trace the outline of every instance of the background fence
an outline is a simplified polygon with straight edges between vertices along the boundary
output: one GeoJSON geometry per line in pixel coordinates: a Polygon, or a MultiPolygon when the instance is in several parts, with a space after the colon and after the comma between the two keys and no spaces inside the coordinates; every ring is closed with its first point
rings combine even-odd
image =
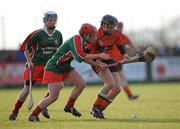
{"type": "MultiPolygon", "coordinates": [[[[151,63],[138,63],[126,64],[123,66],[123,70],[125,73],[127,80],[133,82],[149,82],[168,81],[179,81],[180,79],[180,67],[179,69],[180,63],[180,57],[176,56],[167,56],[169,57],[163,56],[159,56],[151,63]]],[[[1,87],[8,86],[18,86],[23,84],[23,73],[25,65],[26,60],[25,59],[23,52],[17,51],[1,51],[0,70],[0,85],[1,87]]],[[[90,65],[89,65],[85,63],[80,63],[80,64],[73,60],[72,64],[75,68],[82,76],[86,81],[88,83],[101,83],[101,81],[98,77],[93,71],[90,65]]]]}

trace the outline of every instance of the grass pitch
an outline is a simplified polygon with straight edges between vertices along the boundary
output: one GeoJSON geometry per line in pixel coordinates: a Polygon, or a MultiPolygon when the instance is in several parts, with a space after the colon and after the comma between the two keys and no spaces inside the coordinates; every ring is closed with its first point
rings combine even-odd
{"type": "MultiPolygon", "coordinates": [[[[76,118],[70,114],[64,112],[63,109],[66,102],[71,91],[72,87],[65,87],[61,92],[58,100],[52,105],[48,109],[52,119],[45,119],[40,114],[40,122],[34,123],[27,121],[27,118],[31,112],[27,110],[27,100],[24,104],[22,108],[16,121],[8,121],[9,114],[11,110],[14,105],[17,95],[21,89],[0,89],[0,129],[180,129],[180,83],[154,83],[152,84],[131,84],[131,90],[135,93],[139,94],[140,96],[139,100],[132,101],[128,100],[124,92],[121,92],[117,98],[114,101],[104,112],[106,119],[102,120],[96,119],[91,116],[89,112],[100,88],[100,86],[87,86],[77,101],[76,108],[82,113],[82,117],[76,118]],[[135,120],[132,119],[133,114],[139,115],[139,119],[135,120]]],[[[46,88],[33,88],[33,95],[36,105],[39,101],[45,94],[47,90],[46,88]]]]}

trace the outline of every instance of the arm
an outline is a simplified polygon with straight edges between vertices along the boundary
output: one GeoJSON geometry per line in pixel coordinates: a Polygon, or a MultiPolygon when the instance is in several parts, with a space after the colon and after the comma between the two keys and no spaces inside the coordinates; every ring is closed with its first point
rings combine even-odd
{"type": "Polygon", "coordinates": [[[69,43],[71,51],[72,52],[75,59],[79,62],[84,61],[82,60],[87,60],[99,58],[104,59],[108,59],[110,58],[109,54],[102,53],[98,54],[89,54],[85,53],[82,47],[80,38],[79,36],[75,36],[74,38],[73,36],[73,40],[72,44],[70,41],[69,43]]]}
{"type": "Polygon", "coordinates": [[[29,50],[26,49],[24,52],[25,57],[27,61],[28,66],[29,68],[33,67],[34,64],[33,64],[31,59],[30,56],[29,50]]]}
{"type": "Polygon", "coordinates": [[[34,35],[38,34],[36,33],[40,31],[39,30],[37,30],[28,35],[22,44],[20,49],[23,51],[24,51],[25,59],[26,57],[27,63],[29,68],[33,67],[33,64],[31,59],[30,52],[32,50],[32,46],[33,44],[36,40],[36,36],[34,35]]]}
{"type": "Polygon", "coordinates": [[[91,60],[84,60],[84,62],[96,67],[101,70],[105,70],[103,69],[107,68],[107,65],[103,63],[98,62],[91,60]]]}
{"type": "Polygon", "coordinates": [[[87,60],[99,58],[104,59],[109,59],[110,58],[109,54],[101,53],[99,54],[86,54],[86,57],[85,55],[84,60],[87,60]]]}

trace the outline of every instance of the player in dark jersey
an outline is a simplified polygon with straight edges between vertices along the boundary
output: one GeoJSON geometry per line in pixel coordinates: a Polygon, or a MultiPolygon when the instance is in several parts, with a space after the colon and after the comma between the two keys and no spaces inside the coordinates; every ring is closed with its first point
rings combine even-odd
{"type": "MultiPolygon", "coordinates": [[[[56,27],[57,19],[58,17],[56,13],[52,11],[47,11],[44,15],[43,20],[44,24],[44,28],[36,30],[29,34],[22,44],[20,49],[25,52],[24,53],[27,60],[27,62],[26,67],[24,73],[24,86],[23,90],[19,94],[11,114],[10,113],[9,120],[16,120],[16,119],[18,115],[20,107],[21,108],[29,93],[29,76],[30,68],[32,68],[32,82],[33,86],[36,82],[41,82],[43,78],[44,68],[47,62],[56,51],[58,47],[62,44],[63,40],[61,32],[55,29],[56,27]]],[[[47,117],[45,118],[50,118],[49,114],[48,113],[46,108],[42,112],[43,116],[47,117]]],[[[49,94],[47,92],[46,98],[49,94]]]]}
{"type": "MultiPolygon", "coordinates": [[[[109,54],[110,54],[111,58],[107,60],[99,60],[102,62],[106,64],[111,64],[121,60],[128,55],[125,53],[121,54],[119,51],[118,46],[122,46],[123,44],[121,41],[122,39],[121,35],[115,30],[116,25],[118,24],[118,20],[114,16],[110,15],[104,15],[101,21],[101,25],[98,31],[97,36],[97,41],[95,46],[95,50],[96,48],[98,52],[103,52],[109,54]]],[[[98,75],[104,83],[104,85],[99,92],[97,97],[95,101],[91,110],[91,114],[95,117],[98,118],[103,119],[104,117],[103,111],[107,108],[108,104],[109,106],[115,98],[120,92],[121,91],[120,84],[120,79],[117,66],[116,66],[103,70],[98,70],[94,68],[94,70],[98,75]]],[[[122,47],[122,51],[124,51],[123,47],[122,47]]]]}
{"type": "Polygon", "coordinates": [[[59,47],[57,51],[48,62],[45,68],[45,70],[43,80],[44,83],[48,84],[49,97],[43,98],[33,111],[31,115],[29,116],[28,120],[34,122],[40,121],[38,116],[41,111],[50,105],[55,101],[58,99],[59,94],[60,90],[64,87],[63,82],[65,80],[69,82],[75,86],[71,93],[67,103],[64,109],[64,111],[70,113],[75,116],[80,117],[81,113],[77,111],[75,107],[74,106],[75,102],[85,87],[86,84],[84,80],[78,72],[72,67],[70,63],[74,59],[79,62],[83,61],[101,69],[105,69],[106,65],[99,64],[91,59],[100,58],[106,59],[109,58],[109,55],[104,53],[100,54],[86,54],[83,50],[83,46],[86,42],[93,43],[96,38],[96,34],[97,30],[96,27],[88,23],[84,23],[81,27],[79,31],[79,35],[76,35],[72,37],[67,40],[59,47]]]}
{"type": "MultiPolygon", "coordinates": [[[[134,100],[138,98],[139,97],[138,95],[134,95],[130,89],[129,90],[129,86],[127,80],[126,81],[124,73],[122,69],[123,69],[123,65],[121,63],[119,66],[119,73],[121,81],[121,85],[120,85],[122,89],[123,89],[127,96],[128,96],[129,100],[134,100]]],[[[123,34],[123,24],[122,22],[118,22],[117,26],[116,27],[117,31],[121,34],[123,38],[122,42],[124,43],[125,47],[127,46],[137,54],[140,54],[140,49],[133,43],[131,41],[128,37],[127,35],[123,34]]]]}

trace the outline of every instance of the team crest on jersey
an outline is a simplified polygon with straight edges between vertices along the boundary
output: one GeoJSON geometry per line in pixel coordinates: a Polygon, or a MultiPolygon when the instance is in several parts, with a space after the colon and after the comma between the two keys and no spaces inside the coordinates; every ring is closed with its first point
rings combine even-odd
{"type": "Polygon", "coordinates": [[[55,39],[55,44],[58,45],[59,44],[57,39],[56,41],[55,39]]]}

